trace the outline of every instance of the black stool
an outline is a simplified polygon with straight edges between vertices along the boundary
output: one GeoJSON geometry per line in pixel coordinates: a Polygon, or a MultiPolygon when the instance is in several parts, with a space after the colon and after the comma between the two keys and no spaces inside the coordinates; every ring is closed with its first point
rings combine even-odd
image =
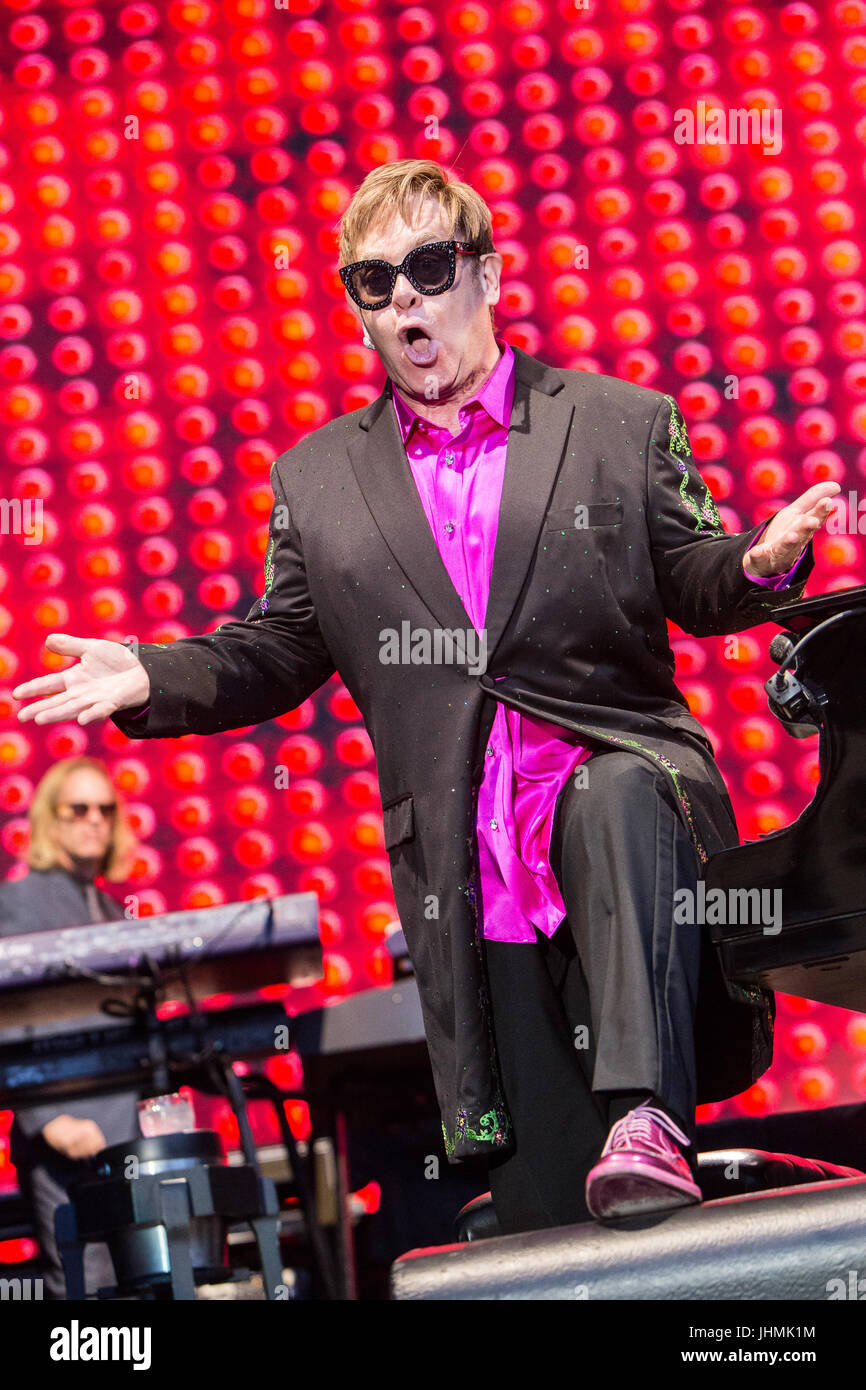
{"type": "Polygon", "coordinates": [[[90,1240],[108,1242],[118,1287],[99,1291],[101,1297],[140,1297],[163,1290],[177,1300],[194,1300],[196,1283],[228,1282],[233,1276],[224,1256],[228,1223],[242,1221],[251,1227],[258,1247],[266,1299],[279,1300],[283,1295],[279,1237],[279,1209],[273,1181],[257,1175],[250,1165],[228,1166],[219,1136],[214,1131],[200,1130],[155,1136],[122,1143],[103,1150],[94,1160],[95,1174],[70,1186],[70,1202],[55,1212],[55,1229],[70,1300],[85,1299],[82,1247],[90,1240]]]}

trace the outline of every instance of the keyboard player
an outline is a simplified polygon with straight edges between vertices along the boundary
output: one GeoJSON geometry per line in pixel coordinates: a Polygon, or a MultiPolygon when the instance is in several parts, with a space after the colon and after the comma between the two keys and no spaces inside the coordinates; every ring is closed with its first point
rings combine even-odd
{"type": "MultiPolygon", "coordinates": [[[[101,760],[78,756],[57,762],[39,781],[29,811],[31,832],[27,860],[30,869],[24,877],[0,884],[0,937],[123,919],[121,902],[96,886],[95,878],[117,883],[128,877],[128,860],[136,842],[125,818],[123,802],[101,760]]],[[[65,1298],[65,1281],[54,1236],[54,1212],[67,1201],[68,1184],[84,1169],[84,1160],[106,1146],[139,1137],[136,1106],[138,1091],[126,1091],[93,1097],[31,1104],[16,1109],[11,1134],[11,1158],[17,1170],[19,1185],[31,1202],[37,1238],[45,1266],[44,1287],[48,1298],[65,1298]]],[[[85,1248],[85,1275],[88,1294],[116,1282],[107,1245],[93,1243],[85,1248]]],[[[112,1026],[103,1014],[91,1019],[76,1019],[75,1027],[112,1026]]],[[[39,1032],[58,1032],[55,1021],[39,1032]]]]}

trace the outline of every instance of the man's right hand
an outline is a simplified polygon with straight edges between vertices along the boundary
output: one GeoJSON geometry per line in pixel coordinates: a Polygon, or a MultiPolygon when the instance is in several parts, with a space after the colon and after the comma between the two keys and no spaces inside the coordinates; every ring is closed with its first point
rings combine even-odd
{"type": "Polygon", "coordinates": [[[42,1129],[42,1134],[48,1144],[57,1151],[72,1159],[82,1159],[97,1153],[107,1146],[105,1137],[95,1121],[73,1117],[67,1114],[61,1114],[46,1124],[42,1129]]]}
{"type": "Polygon", "coordinates": [[[14,698],[44,697],[19,710],[17,716],[20,723],[30,719],[39,724],[76,718],[80,725],[108,717],[119,710],[145,704],[149,698],[150,680],[145,668],[129,647],[112,640],[79,638],[65,633],[51,633],[46,639],[46,645],[50,650],[66,655],[80,657],[78,663],[62,671],[36,678],[15,687],[12,692],[14,698]]]}

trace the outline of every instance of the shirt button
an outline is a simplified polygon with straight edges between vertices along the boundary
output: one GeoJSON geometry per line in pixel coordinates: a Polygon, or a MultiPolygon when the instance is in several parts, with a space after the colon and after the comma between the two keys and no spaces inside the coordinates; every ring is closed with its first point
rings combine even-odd
{"type": "Polygon", "coordinates": [[[497,829],[498,827],[496,819],[491,819],[489,823],[491,829],[497,829]]]}
{"type": "Polygon", "coordinates": [[[449,521],[444,524],[444,528],[445,532],[449,534],[454,531],[454,522],[449,521]]]}
{"type": "Polygon", "coordinates": [[[492,745],[489,745],[486,750],[487,756],[494,756],[495,751],[492,745]]]}
{"type": "Polygon", "coordinates": [[[445,462],[447,466],[453,466],[455,460],[455,456],[452,451],[445,454],[445,462]]]}

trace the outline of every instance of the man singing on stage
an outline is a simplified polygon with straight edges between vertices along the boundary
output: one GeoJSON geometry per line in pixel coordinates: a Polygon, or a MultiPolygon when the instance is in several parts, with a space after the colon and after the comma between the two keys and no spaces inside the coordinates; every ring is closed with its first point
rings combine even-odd
{"type": "Polygon", "coordinates": [[[174,643],[137,646],[52,633],[47,645],[78,664],[16,687],[16,698],[38,697],[17,716],[41,722],[109,718],[133,739],[205,734],[262,722],[297,707],[337,670],[360,710],[374,746],[395,899],[417,977],[449,1161],[485,1158],[496,1212],[505,1233],[624,1215],[700,1201],[694,1152],[695,1104],[737,1094],[772,1061],[773,997],[726,982],[701,926],[676,923],[673,894],[696,885],[708,855],[739,843],[734,813],[708,738],[676,685],[666,618],[697,637],[733,633],[765,622],[775,606],[798,599],[813,565],[810,540],[829,512],[838,483],[819,483],[750,532],[728,535],[693,459],[684,420],[672,396],[618,379],[548,366],[497,337],[493,319],[503,261],[493,246],[490,209],[474,191],[431,161],[405,160],[373,170],[357,190],[340,223],[341,272],[348,303],[388,374],[384,390],[369,406],[337,417],[281,454],[271,469],[274,495],[261,595],[246,618],[174,643]]]}

